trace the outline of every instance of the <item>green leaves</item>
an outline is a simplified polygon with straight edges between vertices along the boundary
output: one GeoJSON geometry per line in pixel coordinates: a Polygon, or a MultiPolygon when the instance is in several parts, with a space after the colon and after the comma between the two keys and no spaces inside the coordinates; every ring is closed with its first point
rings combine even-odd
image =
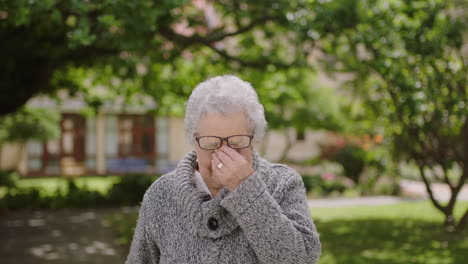
{"type": "Polygon", "coordinates": [[[23,143],[29,140],[36,140],[41,141],[53,138],[57,138],[59,135],[59,122],[60,118],[59,113],[51,110],[41,109],[30,109],[26,108],[16,113],[0,118],[0,145],[5,142],[18,142],[23,143]]]}
{"type": "MultiPolygon", "coordinates": [[[[454,16],[450,16],[447,10],[452,9],[451,2],[439,1],[359,1],[359,8],[347,10],[337,6],[342,1],[313,2],[314,10],[327,9],[328,21],[339,28],[331,32],[329,26],[324,26],[319,34],[326,36],[323,40],[326,51],[338,58],[344,71],[357,72],[355,83],[357,90],[369,109],[377,113],[388,113],[384,115],[393,123],[400,123],[403,129],[418,127],[418,133],[434,132],[434,129],[452,130],[452,137],[460,133],[459,126],[453,124],[465,122],[466,118],[461,115],[457,105],[466,105],[466,88],[458,89],[454,87],[466,87],[466,78],[467,74],[463,59],[460,55],[459,42],[451,39],[459,39],[467,31],[459,27],[461,20],[454,16]],[[350,17],[341,12],[347,12],[359,15],[359,19],[348,21],[342,17],[350,17]],[[360,51],[353,48],[360,47],[360,51]],[[354,26],[354,21],[359,21],[354,26]],[[350,23],[345,25],[339,23],[350,23]]],[[[420,141],[408,139],[404,144],[410,145],[420,141]]],[[[399,132],[408,135],[408,131],[403,130],[399,132]]],[[[450,140],[442,137],[441,141],[450,140]]]]}
{"type": "Polygon", "coordinates": [[[92,44],[96,39],[96,35],[92,34],[90,31],[90,27],[89,22],[87,18],[81,18],[78,23],[76,27],[70,32],[68,32],[67,37],[69,40],[68,44],[69,48],[74,49],[81,46],[88,46],[92,44]]]}

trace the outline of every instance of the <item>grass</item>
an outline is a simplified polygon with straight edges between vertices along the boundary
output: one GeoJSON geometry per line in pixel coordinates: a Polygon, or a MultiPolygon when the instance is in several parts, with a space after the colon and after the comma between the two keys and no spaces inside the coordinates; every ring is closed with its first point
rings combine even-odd
{"type": "MultiPolygon", "coordinates": [[[[59,190],[67,191],[67,178],[62,178],[53,177],[49,178],[32,178],[20,179],[18,182],[18,188],[27,188],[32,187],[39,188],[44,195],[52,195],[59,190]]],[[[78,187],[82,187],[87,186],[87,189],[93,191],[97,191],[103,194],[106,194],[112,186],[118,179],[118,176],[108,176],[104,177],[100,176],[91,176],[87,177],[78,177],[74,179],[78,187]]],[[[6,193],[6,188],[0,188],[0,197],[3,197],[6,193]]]]}
{"type": "MultiPolygon", "coordinates": [[[[410,264],[460,264],[465,263],[468,256],[468,230],[453,237],[444,233],[441,224],[444,218],[428,201],[422,202],[404,202],[392,205],[348,207],[342,208],[314,208],[312,212],[317,228],[321,236],[322,248],[322,256],[319,264],[410,264]]],[[[137,217],[137,213],[132,214],[117,214],[109,216],[111,225],[118,235],[121,244],[130,244],[137,217]]],[[[468,202],[462,202],[456,209],[457,220],[468,206],[468,202]]]]}
{"type": "MultiPolygon", "coordinates": [[[[339,219],[352,219],[371,218],[375,217],[389,219],[405,219],[422,220],[440,222],[444,219],[442,214],[428,201],[408,201],[390,205],[370,206],[344,207],[340,208],[313,208],[312,210],[313,218],[323,220],[325,221],[339,219]]],[[[462,215],[468,206],[468,202],[458,202],[455,212],[455,216],[458,218],[462,215]]]]}
{"type": "MultiPolygon", "coordinates": [[[[323,253],[320,264],[336,264],[340,263],[355,264],[405,264],[409,263],[434,264],[458,264],[465,263],[468,256],[468,234],[467,230],[461,234],[457,234],[453,237],[444,233],[441,224],[444,217],[428,202],[405,202],[394,205],[350,207],[344,208],[317,208],[312,211],[318,229],[321,235],[323,253]]],[[[463,202],[456,209],[457,220],[468,207],[468,203],[463,202]]]]}
{"type": "Polygon", "coordinates": [[[117,235],[117,242],[122,245],[129,246],[131,242],[138,217],[138,213],[134,213],[122,214],[113,214],[108,216],[106,220],[110,223],[111,227],[117,235]]]}

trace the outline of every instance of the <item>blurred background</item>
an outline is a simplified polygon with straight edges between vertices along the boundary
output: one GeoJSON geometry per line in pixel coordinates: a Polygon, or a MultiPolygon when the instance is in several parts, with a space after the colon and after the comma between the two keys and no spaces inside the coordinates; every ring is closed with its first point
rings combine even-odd
{"type": "Polygon", "coordinates": [[[468,90],[467,1],[461,0],[274,0],[223,0],[219,1],[205,0],[0,0],[0,263],[123,263],[128,252],[142,196],[151,183],[161,175],[172,170],[191,147],[185,142],[183,124],[184,104],[196,84],[210,77],[223,74],[234,74],[253,84],[265,109],[269,129],[263,142],[255,147],[267,160],[288,164],[301,173],[308,193],[309,204],[323,244],[321,263],[432,263],[436,264],[465,263],[468,253],[468,90]]]}

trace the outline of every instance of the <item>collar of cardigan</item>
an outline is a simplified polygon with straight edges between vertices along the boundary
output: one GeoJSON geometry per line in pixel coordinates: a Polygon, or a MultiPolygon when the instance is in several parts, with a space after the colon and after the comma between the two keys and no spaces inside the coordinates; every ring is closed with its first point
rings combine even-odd
{"type": "MultiPolygon", "coordinates": [[[[196,152],[192,151],[185,156],[179,163],[176,169],[176,196],[177,205],[180,210],[182,215],[189,224],[188,229],[194,235],[213,239],[221,237],[230,233],[237,229],[239,225],[230,213],[220,205],[221,200],[229,194],[230,190],[225,187],[212,199],[209,194],[200,191],[196,189],[193,178],[196,168],[196,152]],[[210,218],[215,218],[218,222],[218,228],[214,230],[209,229],[208,222],[210,218]]],[[[253,168],[256,172],[263,173],[265,172],[266,161],[259,157],[257,153],[253,150],[253,168]]]]}

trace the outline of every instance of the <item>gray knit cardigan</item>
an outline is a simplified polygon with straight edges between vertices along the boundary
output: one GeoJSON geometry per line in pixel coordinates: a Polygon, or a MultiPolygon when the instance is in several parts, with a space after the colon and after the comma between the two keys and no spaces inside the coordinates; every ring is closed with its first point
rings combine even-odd
{"type": "Polygon", "coordinates": [[[169,264],[188,264],[197,263],[204,264],[227,263],[249,264],[253,263],[276,264],[294,264],[317,263],[321,252],[319,237],[309,212],[302,178],[292,169],[283,165],[269,163],[254,153],[253,166],[255,172],[233,191],[224,188],[213,198],[195,188],[193,178],[196,166],[196,153],[191,151],[180,163],[174,171],[161,177],[153,183],[144,196],[137,225],[126,264],[148,264],[152,263],[169,264]]]}

